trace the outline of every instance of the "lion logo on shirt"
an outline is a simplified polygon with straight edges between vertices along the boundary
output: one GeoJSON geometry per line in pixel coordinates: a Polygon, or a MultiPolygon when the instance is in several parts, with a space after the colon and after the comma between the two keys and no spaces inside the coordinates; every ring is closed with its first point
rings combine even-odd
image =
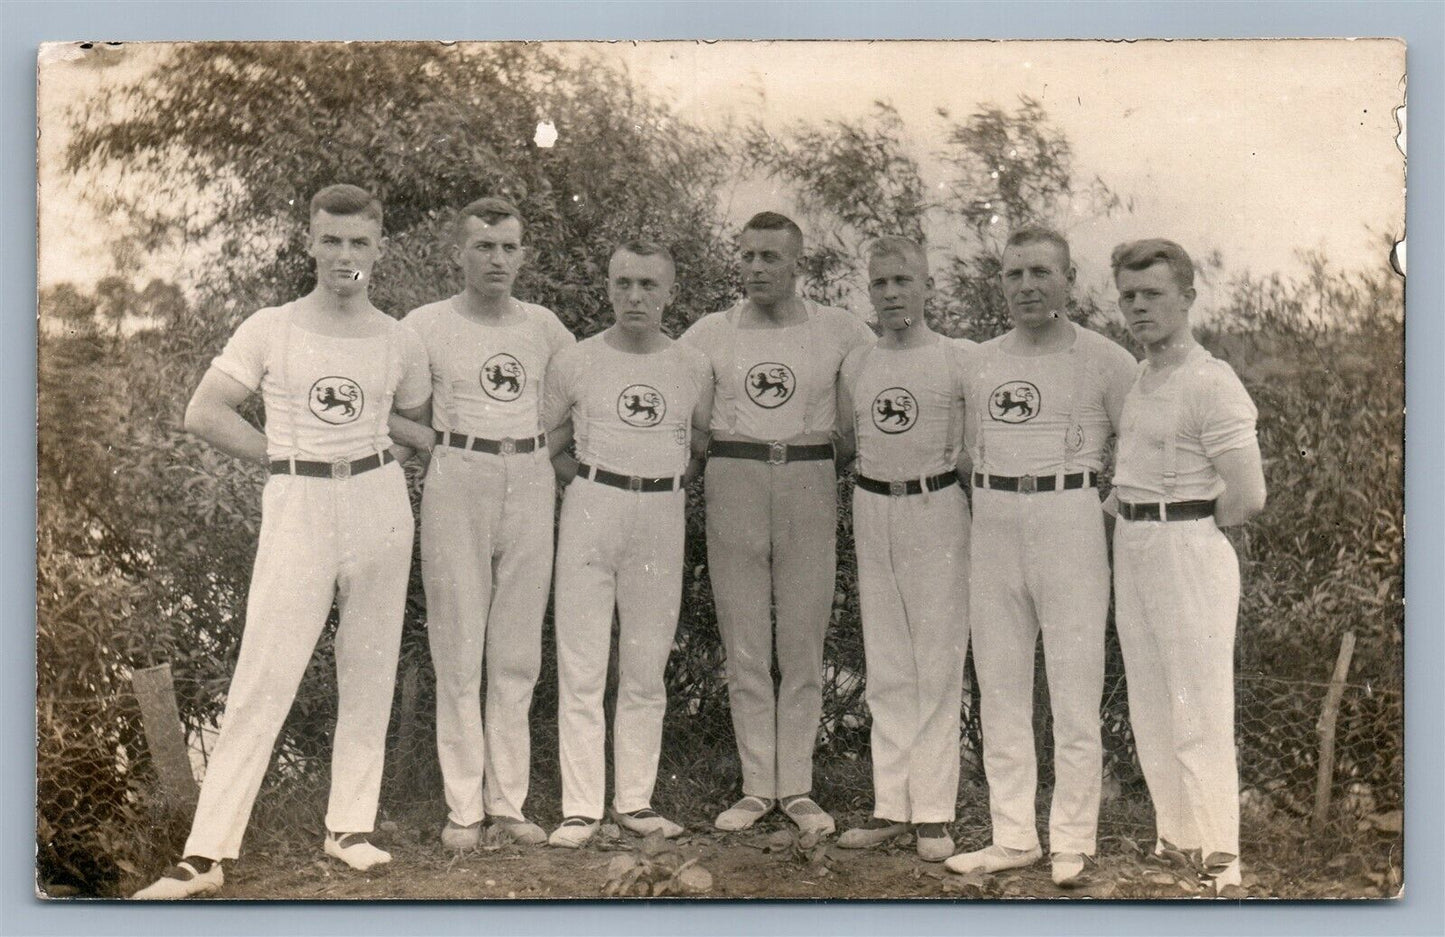
{"type": "Polygon", "coordinates": [[[768,409],[777,408],[791,399],[797,383],[795,375],[787,365],[776,362],[762,362],[749,369],[745,382],[745,388],[748,398],[758,406],[768,409]]]}
{"type": "Polygon", "coordinates": [[[525,385],[526,377],[524,366],[513,356],[506,353],[498,353],[485,361],[480,374],[480,382],[483,390],[491,398],[505,402],[516,400],[520,396],[525,385]]]}
{"type": "Polygon", "coordinates": [[[988,403],[990,417],[995,421],[1015,424],[1028,422],[1038,415],[1041,403],[1041,394],[1035,385],[1026,381],[1011,381],[1000,385],[991,393],[988,403]]]}
{"type": "Polygon", "coordinates": [[[916,420],[917,403],[913,395],[906,389],[899,387],[892,387],[882,391],[876,396],[872,406],[873,424],[881,431],[888,434],[902,433],[912,428],[916,420]]]}
{"type": "Polygon", "coordinates": [[[655,426],[662,422],[666,412],[666,405],[662,393],[655,388],[644,384],[635,384],[627,386],[620,394],[617,401],[617,412],[620,419],[628,425],[641,428],[647,428],[655,426]]]}
{"type": "Polygon", "coordinates": [[[337,376],[327,376],[317,380],[311,387],[308,398],[309,408],[317,418],[328,424],[339,425],[350,423],[359,417],[364,407],[364,396],[359,384],[348,378],[337,376]]]}

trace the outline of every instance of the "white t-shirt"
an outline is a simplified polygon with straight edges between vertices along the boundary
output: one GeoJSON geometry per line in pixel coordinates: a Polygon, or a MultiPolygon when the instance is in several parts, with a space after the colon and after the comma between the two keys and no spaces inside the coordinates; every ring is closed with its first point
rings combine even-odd
{"type": "Polygon", "coordinates": [[[804,300],[808,321],[779,328],[759,324],[745,299],[729,309],[702,317],[679,340],[702,351],[710,361],[716,387],[710,430],[765,441],[788,440],[812,431],[832,432],[836,423],[836,378],[843,359],[853,348],[875,339],[865,322],[847,311],[804,300]]]}
{"type": "Polygon", "coordinates": [[[424,404],[431,392],[426,352],[416,334],[385,314],[375,313],[384,326],[377,335],[364,337],[331,337],[308,331],[295,323],[294,304],[265,308],[246,318],[211,365],[263,397],[266,414],[267,454],[272,459],[295,457],[308,460],[355,459],[387,449],[391,444],[387,421],[393,408],[410,409],[424,404]]]}
{"type": "Polygon", "coordinates": [[[544,426],[551,430],[571,417],[578,461],[617,473],[647,477],[678,476],[687,470],[693,413],[713,378],[705,355],[677,341],[651,354],[634,354],[615,349],[605,341],[604,332],[562,350],[552,359],[543,406],[544,426]]]}
{"type": "Polygon", "coordinates": [[[1129,352],[1104,336],[1071,323],[1076,338],[1068,349],[1047,355],[1027,356],[1012,354],[1002,348],[1003,335],[979,345],[979,364],[969,391],[968,441],[975,471],[1005,476],[1040,475],[1102,469],[1104,447],[1114,428],[1109,412],[1118,412],[1138,364],[1129,352]]]}
{"type": "Polygon", "coordinates": [[[966,390],[975,365],[976,344],[940,336],[935,344],[909,349],[884,348],[872,343],[853,350],[844,361],[839,377],[851,400],[854,412],[842,416],[852,420],[857,441],[859,470],[865,476],[886,482],[929,477],[953,470],[963,435],[966,390]]]}
{"type": "MultiPolygon", "coordinates": [[[[1125,398],[1114,487],[1124,503],[1215,499],[1226,487],[1211,461],[1224,453],[1256,443],[1257,409],[1231,366],[1196,347],[1181,365],[1166,377],[1160,386],[1145,394],[1137,380],[1125,398]],[[1175,482],[1171,491],[1165,481],[1171,436],[1174,442],[1175,482]]],[[[1141,379],[1149,367],[1147,361],[1137,369],[1141,379]]]]}
{"type": "Polygon", "coordinates": [[[515,319],[499,325],[482,324],[466,317],[458,309],[458,296],[413,309],[402,321],[418,333],[427,351],[431,370],[434,429],[493,439],[531,437],[540,433],[540,409],[547,368],[552,357],[559,349],[575,344],[575,339],[550,309],[513,299],[515,319]]]}

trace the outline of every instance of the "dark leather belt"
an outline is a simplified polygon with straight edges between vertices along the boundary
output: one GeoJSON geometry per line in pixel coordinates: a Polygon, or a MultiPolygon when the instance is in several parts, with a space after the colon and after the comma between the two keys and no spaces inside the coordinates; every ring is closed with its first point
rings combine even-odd
{"type": "Polygon", "coordinates": [[[710,443],[708,450],[709,457],[746,459],[766,462],[776,465],[785,464],[789,462],[831,460],[835,457],[832,443],[801,445],[791,445],[778,442],[769,443],[725,440],[715,440],[710,443]]]}
{"type": "Polygon", "coordinates": [[[269,465],[269,471],[271,475],[286,474],[309,477],[344,479],[375,469],[395,461],[390,452],[378,455],[373,455],[352,461],[337,459],[326,462],[289,459],[272,460],[269,465]]]}
{"type": "Polygon", "coordinates": [[[923,493],[925,485],[928,492],[937,491],[958,483],[957,472],[949,471],[924,479],[922,484],[918,478],[901,481],[881,481],[859,474],[856,479],[857,487],[876,494],[893,496],[916,495],[923,493]]]}
{"type": "Polygon", "coordinates": [[[1129,521],[1163,521],[1194,520],[1214,516],[1216,503],[1214,500],[1190,500],[1162,504],[1158,502],[1142,503],[1132,503],[1120,502],[1118,506],[1118,515],[1129,521]]]}
{"type": "MultiPolygon", "coordinates": [[[[1037,492],[1048,492],[1060,489],[1057,474],[1013,477],[973,472],[973,487],[1029,494],[1037,492]]],[[[1094,487],[1097,482],[1096,474],[1091,471],[1063,475],[1062,491],[1094,487]]]]}
{"type": "Polygon", "coordinates": [[[654,493],[674,491],[681,487],[681,479],[677,477],[668,477],[654,478],[625,475],[594,467],[586,463],[578,463],[578,476],[602,484],[634,492],[654,493]]]}
{"type": "Polygon", "coordinates": [[[526,454],[546,445],[546,434],[519,439],[509,438],[494,440],[437,430],[436,435],[436,444],[467,450],[495,454],[510,455],[516,453],[526,454]]]}

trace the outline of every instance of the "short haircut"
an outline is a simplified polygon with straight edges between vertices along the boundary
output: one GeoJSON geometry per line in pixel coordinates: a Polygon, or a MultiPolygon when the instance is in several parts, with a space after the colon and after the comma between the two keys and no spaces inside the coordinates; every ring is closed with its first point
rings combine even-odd
{"type": "Polygon", "coordinates": [[[744,232],[751,230],[769,231],[774,230],[784,230],[791,233],[801,254],[803,244],[803,233],[800,227],[790,218],[780,213],[769,211],[754,214],[743,227],[744,232]]]}
{"type": "Polygon", "coordinates": [[[1061,251],[1066,269],[1072,266],[1071,253],[1067,239],[1060,232],[1042,225],[1028,224],[1012,230],[1006,242],[1005,248],[1036,243],[1050,243],[1061,251]]]}
{"type": "Polygon", "coordinates": [[[383,208],[381,202],[365,189],[351,184],[334,184],[321,189],[311,199],[309,209],[309,218],[313,220],[318,212],[323,211],[336,216],[350,216],[361,215],[374,220],[381,226],[383,219],[383,208]]]}
{"type": "Polygon", "coordinates": [[[619,253],[626,252],[641,257],[660,256],[665,260],[670,272],[676,277],[676,264],[672,253],[668,247],[660,242],[646,239],[638,238],[619,243],[610,256],[614,257],[619,253]]]}
{"type": "Polygon", "coordinates": [[[459,241],[465,229],[465,222],[468,217],[475,217],[487,225],[495,225],[509,218],[515,218],[524,234],[525,223],[514,203],[502,197],[483,197],[470,202],[458,212],[454,222],[454,239],[459,241]]]}
{"type": "Polygon", "coordinates": [[[1180,291],[1191,289],[1194,281],[1195,267],[1187,252],[1177,243],[1164,239],[1144,239],[1119,245],[1113,251],[1111,257],[1112,272],[1116,282],[1121,269],[1140,271],[1161,262],[1168,265],[1180,291]]]}
{"type": "Polygon", "coordinates": [[[879,257],[895,257],[920,268],[926,277],[930,271],[926,252],[922,246],[910,238],[894,235],[885,235],[871,240],[866,249],[866,257],[869,262],[879,257]]]}

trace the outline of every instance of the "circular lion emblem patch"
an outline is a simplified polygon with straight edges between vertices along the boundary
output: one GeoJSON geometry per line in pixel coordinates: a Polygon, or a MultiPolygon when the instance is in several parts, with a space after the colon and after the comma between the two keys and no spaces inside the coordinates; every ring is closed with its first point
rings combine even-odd
{"type": "Polygon", "coordinates": [[[905,432],[913,427],[917,414],[917,404],[913,395],[902,387],[893,387],[881,391],[875,398],[872,408],[873,424],[884,433],[895,434],[905,432]]]}
{"type": "Polygon", "coordinates": [[[1010,423],[1024,423],[1032,419],[1038,414],[1041,404],[1041,394],[1035,385],[1026,381],[1011,381],[1000,385],[991,393],[988,403],[990,417],[996,421],[1010,423]]]}
{"type": "Polygon", "coordinates": [[[617,401],[617,412],[620,419],[630,426],[645,428],[655,426],[661,422],[666,412],[666,405],[662,394],[656,389],[646,384],[636,384],[626,387],[621,393],[617,401]]]}
{"type": "Polygon", "coordinates": [[[329,424],[338,425],[350,423],[359,417],[364,407],[364,396],[359,384],[348,378],[337,376],[327,376],[317,380],[311,387],[308,401],[310,410],[317,418],[329,424]]]}
{"type": "Polygon", "coordinates": [[[500,401],[509,402],[517,399],[525,386],[526,376],[523,366],[514,356],[506,353],[499,353],[484,361],[480,376],[480,382],[483,390],[488,396],[500,401]]]}
{"type": "Polygon", "coordinates": [[[762,362],[752,367],[745,378],[745,390],[750,400],[758,406],[769,409],[778,407],[790,400],[796,387],[796,379],[789,366],[776,362],[762,362]]]}

